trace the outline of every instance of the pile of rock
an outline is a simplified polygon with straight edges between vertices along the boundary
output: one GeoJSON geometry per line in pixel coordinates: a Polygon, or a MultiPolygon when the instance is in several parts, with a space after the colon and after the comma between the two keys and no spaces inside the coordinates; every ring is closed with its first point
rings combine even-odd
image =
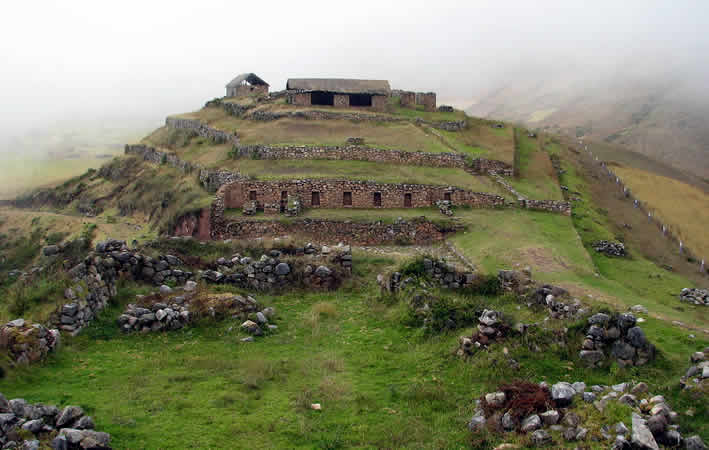
{"type": "Polygon", "coordinates": [[[704,289],[690,288],[684,288],[681,292],[679,297],[681,301],[690,303],[696,305],[709,306],[709,290],[704,289]]]}
{"type": "Polygon", "coordinates": [[[516,382],[500,386],[499,391],[486,394],[477,402],[474,415],[467,426],[471,431],[478,432],[486,428],[496,431],[528,433],[531,445],[540,446],[551,444],[553,440],[552,433],[557,433],[565,442],[594,441],[618,450],[635,448],[646,449],[659,449],[660,445],[668,447],[683,447],[690,449],[707,449],[699,436],[683,438],[679,432],[677,422],[680,415],[673,411],[662,396],[649,394],[647,383],[622,383],[611,386],[593,385],[588,390],[584,382],[559,382],[549,387],[545,381],[537,385],[530,383],[516,382]],[[575,401],[582,401],[595,407],[602,414],[610,402],[617,402],[631,407],[631,430],[621,421],[615,424],[583,423],[583,419],[574,412],[575,401]]]}
{"type": "Polygon", "coordinates": [[[288,195],[286,207],[285,211],[285,215],[291,217],[295,217],[300,215],[302,211],[302,203],[299,197],[294,195],[288,195]]]}
{"type": "MultiPolygon", "coordinates": [[[[476,281],[476,275],[471,271],[462,271],[457,268],[443,259],[424,258],[422,262],[425,276],[444,288],[455,289],[464,288],[469,286],[476,281]]],[[[387,292],[394,293],[400,291],[415,281],[415,277],[405,277],[399,272],[394,272],[387,276],[383,274],[378,275],[377,280],[383,290],[387,292]]]]}
{"type": "Polygon", "coordinates": [[[340,284],[342,273],[347,274],[351,273],[352,263],[351,247],[343,245],[333,247],[323,246],[319,253],[311,243],[307,247],[294,250],[295,256],[285,260],[282,252],[278,250],[272,250],[256,259],[238,254],[234,254],[229,258],[220,258],[212,265],[213,269],[207,270],[201,273],[201,278],[212,283],[226,283],[257,290],[266,290],[281,289],[287,286],[320,289],[324,288],[331,289],[337,288],[340,284]],[[339,267],[338,271],[330,267],[339,267]],[[298,259],[306,255],[306,259],[298,259]]]}
{"type": "Polygon", "coordinates": [[[47,355],[58,347],[60,342],[60,334],[58,330],[54,329],[48,329],[43,325],[36,323],[31,323],[21,318],[9,322],[0,328],[0,348],[6,352],[13,364],[27,364],[36,362],[44,359],[47,355]]]}
{"type": "Polygon", "coordinates": [[[622,257],[626,255],[624,244],[620,242],[614,242],[603,240],[601,240],[594,243],[593,247],[596,252],[603,253],[610,256],[622,257]]]}
{"type": "Polygon", "coordinates": [[[684,389],[693,389],[697,387],[709,387],[709,347],[705,347],[702,351],[693,353],[690,358],[692,364],[689,368],[684,376],[680,378],[680,386],[684,389]]]}
{"type": "Polygon", "coordinates": [[[590,326],[587,330],[579,356],[590,367],[601,367],[608,356],[612,356],[617,362],[620,367],[644,365],[654,359],[656,349],[646,338],[641,328],[636,325],[637,321],[636,317],[631,313],[617,314],[612,317],[604,313],[598,313],[591,316],[588,320],[590,326]]]}
{"type": "MultiPolygon", "coordinates": [[[[262,310],[249,315],[250,318],[241,324],[241,329],[253,336],[261,336],[264,334],[264,330],[272,330],[277,329],[277,325],[270,323],[273,319],[275,315],[275,309],[271,307],[267,307],[262,310]]],[[[245,338],[241,341],[250,341],[250,338],[245,338]]]]}
{"type": "Polygon", "coordinates": [[[118,324],[122,331],[126,332],[139,331],[144,332],[180,329],[190,322],[191,316],[188,305],[187,306],[185,296],[177,296],[164,303],[160,302],[154,303],[145,307],[134,304],[129,304],[123,314],[118,317],[118,324]]]}
{"type": "Polygon", "coordinates": [[[532,280],[531,269],[528,267],[521,271],[511,270],[500,270],[498,273],[498,278],[500,281],[501,287],[503,290],[517,294],[526,294],[534,285],[534,281],[532,280]]]}
{"type": "Polygon", "coordinates": [[[436,200],[436,205],[441,213],[448,216],[453,216],[452,202],[448,200],[438,200],[437,202],[436,200]]]}
{"type": "Polygon", "coordinates": [[[68,406],[60,410],[55,406],[48,406],[40,403],[36,404],[30,404],[23,399],[13,399],[9,401],[0,393],[0,445],[4,449],[16,448],[27,449],[51,448],[56,449],[110,449],[110,437],[108,433],[94,431],[95,426],[92,418],[86,415],[79,406],[68,406]]]}
{"type": "Polygon", "coordinates": [[[569,292],[560,287],[546,284],[535,289],[528,294],[527,298],[530,300],[530,304],[542,305],[548,309],[550,313],[550,317],[554,319],[567,319],[577,317],[585,313],[587,310],[577,298],[570,299],[569,292]],[[562,302],[561,298],[567,300],[562,302]]]}
{"type": "Polygon", "coordinates": [[[258,210],[258,205],[257,201],[250,201],[245,203],[243,207],[242,212],[244,216],[252,216],[256,214],[258,210]]]}
{"type": "Polygon", "coordinates": [[[460,337],[459,342],[460,346],[456,353],[460,356],[473,355],[479,348],[487,348],[490,343],[501,339],[510,334],[511,330],[503,321],[502,313],[492,310],[485,309],[478,319],[477,330],[470,336],[464,336],[460,337]]]}
{"type": "Polygon", "coordinates": [[[365,143],[365,138],[361,137],[348,137],[345,142],[349,145],[364,145],[365,143]]]}

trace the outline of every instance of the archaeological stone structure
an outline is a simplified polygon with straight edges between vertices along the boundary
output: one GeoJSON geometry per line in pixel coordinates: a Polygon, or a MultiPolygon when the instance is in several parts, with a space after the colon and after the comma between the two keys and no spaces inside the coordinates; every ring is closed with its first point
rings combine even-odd
{"type": "Polygon", "coordinates": [[[390,93],[389,81],[382,80],[341,79],[292,78],[287,81],[286,89],[288,93],[287,102],[294,105],[301,106],[321,105],[339,107],[361,107],[376,110],[384,110],[387,104],[390,93]]]}
{"type": "Polygon", "coordinates": [[[288,195],[299,196],[305,208],[418,208],[435,206],[437,200],[447,200],[453,204],[484,208],[505,206],[504,198],[493,194],[474,192],[456,187],[414,184],[390,184],[367,181],[345,180],[306,179],[300,180],[266,181],[238,180],[221,187],[217,195],[223,197],[225,208],[242,208],[249,202],[257,202],[258,208],[268,213],[275,214],[284,212],[288,195]]]}
{"type": "Polygon", "coordinates": [[[256,94],[261,95],[268,95],[269,84],[253,73],[242,73],[226,85],[226,97],[236,97],[247,96],[256,94]]]}

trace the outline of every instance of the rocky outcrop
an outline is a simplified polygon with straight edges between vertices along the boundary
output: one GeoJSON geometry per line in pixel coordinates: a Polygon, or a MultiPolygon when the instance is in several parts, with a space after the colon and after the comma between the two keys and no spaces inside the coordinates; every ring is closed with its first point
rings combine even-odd
{"type": "Polygon", "coordinates": [[[13,399],[9,401],[0,393],[0,443],[3,449],[33,449],[46,448],[71,450],[86,449],[110,449],[111,436],[107,433],[95,431],[94,420],[89,416],[78,406],[67,406],[61,409],[56,406],[49,406],[41,403],[31,404],[22,399],[13,399]]]}
{"type": "Polygon", "coordinates": [[[709,306],[709,290],[704,289],[692,288],[683,288],[679,296],[680,301],[685,302],[699,306],[709,306]]]}
{"type": "Polygon", "coordinates": [[[60,341],[60,332],[56,329],[49,329],[42,325],[37,323],[32,323],[20,318],[9,322],[0,328],[0,349],[7,353],[9,358],[12,363],[18,365],[34,363],[43,360],[50,353],[58,348],[60,341]]]}
{"type": "Polygon", "coordinates": [[[611,316],[604,313],[596,313],[587,320],[590,326],[587,330],[579,356],[583,362],[589,366],[598,367],[604,364],[610,356],[622,367],[631,366],[640,366],[646,364],[654,359],[656,350],[654,346],[649,342],[641,328],[637,324],[637,320],[634,315],[627,313],[611,316]]]}
{"type": "Polygon", "coordinates": [[[620,242],[614,242],[603,240],[593,243],[593,247],[596,252],[604,254],[608,256],[622,257],[626,255],[624,244],[620,242]]]}

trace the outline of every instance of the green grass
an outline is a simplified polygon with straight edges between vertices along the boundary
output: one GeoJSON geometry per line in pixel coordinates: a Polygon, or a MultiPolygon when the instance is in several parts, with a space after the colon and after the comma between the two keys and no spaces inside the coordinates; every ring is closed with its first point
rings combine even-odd
{"type": "Polygon", "coordinates": [[[362,161],[298,160],[263,160],[242,159],[229,161],[218,167],[237,170],[246,175],[252,176],[262,180],[274,180],[300,178],[330,178],[334,179],[345,178],[359,180],[370,180],[385,183],[411,183],[456,186],[474,191],[499,193],[503,193],[493,182],[486,177],[480,176],[473,176],[461,169],[408,166],[362,161]]]}
{"type": "Polygon", "coordinates": [[[384,223],[394,223],[398,218],[402,218],[406,220],[417,218],[424,216],[430,220],[451,222],[446,216],[443,216],[437,208],[417,208],[395,209],[357,209],[353,208],[343,209],[311,208],[304,210],[302,214],[296,217],[285,217],[280,215],[276,216],[268,214],[259,213],[252,216],[244,216],[241,209],[226,209],[225,216],[231,218],[243,218],[249,220],[269,220],[290,221],[299,220],[305,218],[316,219],[348,220],[359,222],[368,222],[381,221],[384,223]]]}
{"type": "Polygon", "coordinates": [[[539,149],[538,139],[528,137],[526,132],[521,129],[515,129],[517,147],[515,157],[515,176],[508,181],[517,191],[531,199],[558,200],[563,199],[548,153],[539,149]]]}
{"type": "MultiPolygon", "coordinates": [[[[662,352],[659,361],[645,368],[588,370],[579,365],[574,351],[556,342],[548,332],[532,333],[528,340],[511,339],[467,361],[452,355],[461,334],[470,334],[471,328],[426,337],[422,330],[405,326],[406,309],[401,301],[387,304],[377,301],[376,273],[390,268],[392,261],[382,257],[357,259],[357,278],[335,293],[293,293],[282,296],[256,296],[263,304],[277,307],[279,331],[253,343],[242,343],[237,321],[207,322],[194,328],[170,333],[123,335],[114,322],[122,307],[111,307],[79,337],[66,339],[62,350],[42,366],[11,372],[0,383],[0,391],[8,397],[59,405],[78,404],[94,417],[98,429],[112,434],[114,448],[212,448],[235,447],[300,448],[467,448],[471,439],[465,425],[472,415],[475,399],[505,381],[519,378],[537,381],[582,380],[589,384],[611,384],[632,379],[649,381],[653,393],[664,394],[675,409],[682,412],[690,405],[698,410],[694,418],[682,415],[681,428],[709,436],[709,426],[703,419],[707,406],[673,387],[687,364],[687,355],[709,341],[689,341],[683,332],[651,319],[643,326],[662,352]],[[503,345],[521,365],[520,369],[509,368],[502,353],[503,345]],[[526,342],[536,342],[543,346],[542,354],[530,350],[526,342]],[[310,403],[321,403],[323,411],[310,410],[310,403]]],[[[504,298],[476,299],[503,311],[515,320],[538,321],[544,313],[527,310],[504,298]]],[[[122,285],[120,303],[131,301],[133,294],[146,291],[122,285]]],[[[489,444],[522,440],[515,434],[496,437],[489,444]]]]}
{"type": "Polygon", "coordinates": [[[431,112],[424,111],[424,105],[416,105],[412,108],[400,107],[400,97],[394,96],[389,99],[388,112],[394,115],[401,116],[413,119],[417,118],[421,118],[428,121],[457,121],[464,120],[466,117],[464,111],[456,110],[452,112],[430,111],[431,112]]]}

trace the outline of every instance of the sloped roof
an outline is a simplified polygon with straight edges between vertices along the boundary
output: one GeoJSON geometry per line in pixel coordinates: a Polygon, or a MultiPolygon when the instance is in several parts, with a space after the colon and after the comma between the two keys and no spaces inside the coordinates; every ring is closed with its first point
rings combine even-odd
{"type": "Polygon", "coordinates": [[[340,79],[312,78],[292,78],[287,81],[286,89],[291,90],[316,91],[320,91],[349,94],[354,94],[363,93],[370,94],[389,95],[390,91],[389,81],[385,80],[340,79]]]}
{"type": "Polygon", "coordinates": [[[245,81],[253,85],[269,85],[265,81],[253,73],[243,73],[236,77],[231,82],[226,85],[226,87],[235,87],[239,85],[245,81]]]}

